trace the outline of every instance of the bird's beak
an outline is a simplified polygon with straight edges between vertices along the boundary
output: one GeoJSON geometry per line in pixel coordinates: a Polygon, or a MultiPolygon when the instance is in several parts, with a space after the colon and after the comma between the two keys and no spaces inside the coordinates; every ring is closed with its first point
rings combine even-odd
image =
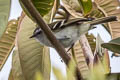
{"type": "Polygon", "coordinates": [[[33,35],[28,38],[34,38],[36,35],[33,34],[33,35]]]}
{"type": "Polygon", "coordinates": [[[30,38],[33,38],[40,34],[40,32],[36,32],[38,33],[34,33],[30,38]]]}

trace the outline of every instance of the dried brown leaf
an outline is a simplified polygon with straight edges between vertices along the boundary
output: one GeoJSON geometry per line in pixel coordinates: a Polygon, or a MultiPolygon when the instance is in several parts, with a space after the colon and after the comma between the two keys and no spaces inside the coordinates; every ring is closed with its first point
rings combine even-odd
{"type": "Polygon", "coordinates": [[[6,29],[4,33],[0,39],[0,70],[2,68],[8,57],[14,46],[14,43],[17,30],[17,22],[19,21],[15,20],[10,20],[12,21],[9,21],[6,29]]]}

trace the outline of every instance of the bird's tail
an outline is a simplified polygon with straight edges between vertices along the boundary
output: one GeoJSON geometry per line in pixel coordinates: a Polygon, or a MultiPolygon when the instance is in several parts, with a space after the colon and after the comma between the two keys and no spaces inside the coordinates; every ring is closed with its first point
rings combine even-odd
{"type": "Polygon", "coordinates": [[[96,20],[90,21],[91,26],[92,25],[95,25],[105,23],[115,21],[117,21],[117,17],[115,16],[108,16],[110,17],[106,17],[100,18],[96,20]]]}

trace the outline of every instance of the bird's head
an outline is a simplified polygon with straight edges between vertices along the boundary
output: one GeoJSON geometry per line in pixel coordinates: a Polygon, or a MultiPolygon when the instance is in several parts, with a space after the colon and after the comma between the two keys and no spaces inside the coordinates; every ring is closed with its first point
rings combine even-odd
{"type": "Polygon", "coordinates": [[[33,38],[37,36],[41,33],[41,30],[38,26],[34,31],[32,36],[29,38],[33,38]]]}

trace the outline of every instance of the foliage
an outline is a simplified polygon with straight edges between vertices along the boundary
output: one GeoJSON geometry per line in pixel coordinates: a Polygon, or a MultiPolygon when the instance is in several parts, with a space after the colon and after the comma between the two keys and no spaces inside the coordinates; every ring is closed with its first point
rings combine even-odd
{"type": "Polygon", "coordinates": [[[108,43],[103,43],[102,46],[103,47],[108,49],[116,53],[120,53],[120,37],[112,40],[108,43]]]}
{"type": "Polygon", "coordinates": [[[0,69],[1,69],[6,61],[6,60],[13,48],[15,43],[15,39],[17,31],[17,25],[18,27],[17,23],[18,25],[18,20],[12,20],[10,21],[9,21],[5,31],[0,39],[0,69]]]}
{"type": "Polygon", "coordinates": [[[10,13],[8,12],[10,12],[11,0],[0,0],[0,39],[3,34],[6,28],[8,22],[8,18],[10,13]]]}
{"type": "Polygon", "coordinates": [[[36,8],[39,12],[41,15],[42,16],[46,15],[51,9],[53,6],[54,0],[34,0],[32,1],[36,8]]]}
{"type": "MultiPolygon", "coordinates": [[[[15,49],[13,55],[12,67],[10,75],[9,80],[13,79],[14,80],[50,80],[50,74],[51,70],[50,63],[50,59],[49,48],[41,45],[33,39],[28,38],[32,35],[33,31],[36,27],[36,23],[31,20],[32,18],[25,7],[23,5],[20,0],[21,5],[28,16],[25,15],[20,17],[19,21],[15,20],[13,20],[9,21],[7,27],[6,25],[8,20],[10,5],[11,1],[1,0],[0,3],[2,6],[0,9],[1,10],[0,15],[0,20],[2,24],[0,26],[0,67],[1,69],[4,63],[5,63],[7,58],[15,45],[15,49]],[[15,39],[16,37],[16,41],[15,43],[15,39]],[[30,18],[27,17],[29,16],[30,18]],[[16,35],[17,32],[17,37],[16,35]]],[[[93,35],[84,35],[84,41],[83,40],[77,41],[73,48],[68,52],[73,56],[70,57],[74,60],[70,62],[70,63],[67,69],[67,74],[66,76],[61,73],[61,71],[54,67],[53,66],[53,71],[55,75],[57,80],[76,80],[76,69],[75,67],[77,66],[80,72],[82,77],[81,78],[89,80],[105,80],[114,78],[114,80],[118,80],[116,79],[120,77],[117,73],[115,76],[111,76],[115,74],[106,75],[104,74],[109,74],[110,72],[110,65],[108,53],[108,49],[116,53],[120,53],[120,38],[115,38],[120,36],[119,35],[119,26],[118,26],[120,23],[118,22],[114,22],[106,24],[102,25],[107,29],[107,31],[112,35],[114,39],[107,43],[104,43],[99,35],[98,35],[96,39],[93,35]]],[[[60,0],[62,1],[62,5],[61,5],[59,0],[32,0],[32,2],[38,11],[45,21],[46,23],[50,23],[54,21],[55,20],[61,20],[65,19],[78,18],[91,17],[98,18],[106,16],[115,15],[120,16],[120,9],[115,8],[119,5],[117,0],[95,0],[95,3],[90,0],[60,0]]]]}
{"type": "Polygon", "coordinates": [[[92,9],[92,1],[90,0],[78,0],[81,5],[83,9],[83,14],[86,15],[89,13],[90,13],[90,12],[92,9]]]}
{"type": "MultiPolygon", "coordinates": [[[[32,0],[32,2],[37,10],[38,10],[42,17],[43,16],[44,16],[50,12],[53,6],[54,2],[54,0],[32,0]]],[[[29,12],[27,10],[22,3],[21,0],[19,0],[21,5],[23,9],[30,18],[33,19],[29,12]]]]}
{"type": "Polygon", "coordinates": [[[50,74],[50,68],[47,66],[50,66],[50,62],[49,49],[47,47],[40,45],[37,41],[36,43],[35,39],[31,39],[29,38],[32,34],[33,31],[31,30],[34,30],[36,28],[36,24],[34,22],[33,23],[31,19],[26,16],[25,16],[21,22],[20,25],[20,29],[18,30],[20,30],[17,35],[17,43],[16,43],[17,45],[16,46],[18,49],[19,56],[20,60],[21,68],[25,78],[25,80],[33,80],[34,78],[35,73],[38,71],[39,71],[43,74],[44,78],[44,80],[49,80],[50,74]],[[25,44],[22,44],[23,43],[25,44]],[[34,76],[31,76],[32,75],[34,76]]]}

